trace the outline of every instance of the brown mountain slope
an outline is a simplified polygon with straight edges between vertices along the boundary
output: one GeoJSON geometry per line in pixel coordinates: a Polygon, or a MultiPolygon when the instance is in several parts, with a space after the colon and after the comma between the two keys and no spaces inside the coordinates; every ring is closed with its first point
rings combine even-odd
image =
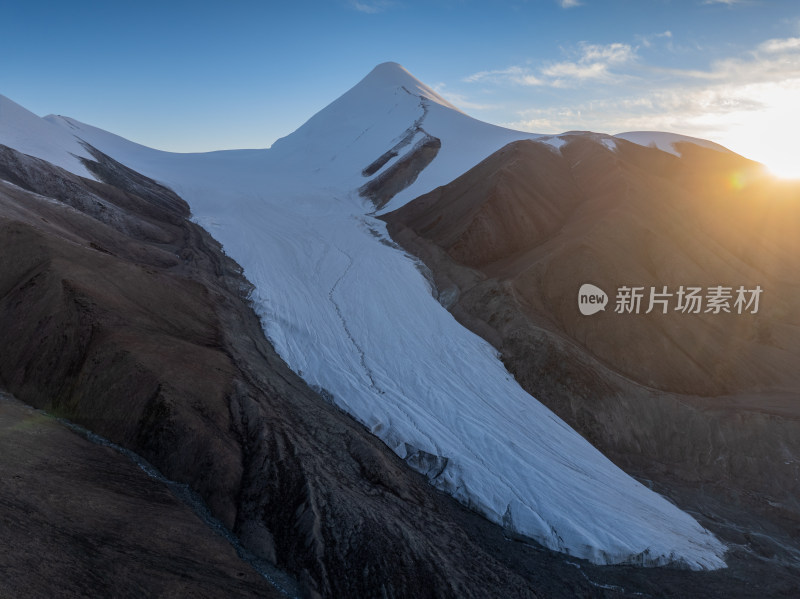
{"type": "Polygon", "coordinates": [[[241,560],[224,538],[214,532],[173,495],[165,485],[153,479],[122,455],[83,439],[56,421],[0,392],[0,528],[4,544],[0,556],[0,596],[18,599],[71,596],[136,598],[144,596],[173,597],[285,597],[241,560]]]}
{"type": "Polygon", "coordinates": [[[742,542],[739,529],[760,530],[764,525],[795,549],[783,557],[797,566],[793,553],[800,545],[800,469],[800,284],[794,263],[800,255],[800,186],[773,182],[757,165],[735,155],[686,145],[682,157],[593,134],[574,134],[560,150],[530,140],[510,144],[461,177],[383,217],[393,238],[420,258],[433,270],[441,302],[463,323],[495,345],[520,383],[623,467],[654,483],[686,507],[704,515],[710,528],[729,522],[720,534],[747,554],[781,552],[742,542]],[[650,288],[676,293],[680,286],[719,287],[763,288],[758,313],[727,313],[684,313],[675,310],[677,296],[671,296],[666,315],[659,304],[647,315],[650,288]],[[578,310],[578,291],[583,283],[593,283],[610,295],[606,310],[587,317],[578,310]],[[623,286],[645,288],[640,314],[615,312],[617,291],[623,286]],[[722,515],[721,504],[733,510],[722,515]]]}
{"type": "Polygon", "coordinates": [[[692,146],[684,160],[620,140],[615,152],[594,140],[576,136],[558,153],[541,143],[521,142],[508,146],[459,179],[416,200],[387,218],[441,247],[455,263],[475,268],[485,277],[511,282],[527,317],[550,320],[553,329],[564,333],[613,369],[637,381],[662,390],[707,395],[762,389],[787,390],[800,388],[800,369],[795,367],[800,351],[800,316],[795,299],[800,284],[794,274],[794,261],[800,254],[800,210],[797,190],[762,180],[756,166],[738,157],[692,146]],[[613,313],[615,291],[623,285],[672,290],[690,286],[763,287],[758,315],[689,315],[675,312],[627,317],[613,313]],[[597,284],[612,297],[607,311],[587,320],[576,309],[578,287],[585,282],[597,284]],[[735,177],[746,183],[742,189],[731,187],[735,177]]]}

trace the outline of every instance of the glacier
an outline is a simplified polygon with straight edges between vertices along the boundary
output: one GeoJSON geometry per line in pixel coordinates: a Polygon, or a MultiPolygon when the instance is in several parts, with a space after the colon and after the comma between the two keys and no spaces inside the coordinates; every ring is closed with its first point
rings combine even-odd
{"type": "Polygon", "coordinates": [[[86,176],[80,157],[88,156],[82,140],[129,167],[166,184],[190,203],[193,218],[215,237],[255,286],[252,300],[269,339],[288,364],[324,396],[358,420],[437,487],[511,531],[532,538],[551,549],[602,564],[680,565],[695,569],[724,568],[725,546],[686,513],[627,475],[548,409],[524,391],[505,369],[493,347],[461,326],[439,302],[415,259],[392,243],[374,205],[357,191],[412,151],[422,132],[441,141],[439,152],[410,185],[395,195],[381,211],[389,211],[453,179],[511,141],[535,139],[557,151],[561,140],[497,127],[466,116],[395,63],[385,63],[294,132],[267,149],[178,154],[151,149],[63,116],[36,117],[0,97],[0,122],[10,113],[15,122],[0,126],[0,141],[86,176]],[[399,153],[366,177],[363,170],[395,147],[399,153]]]}

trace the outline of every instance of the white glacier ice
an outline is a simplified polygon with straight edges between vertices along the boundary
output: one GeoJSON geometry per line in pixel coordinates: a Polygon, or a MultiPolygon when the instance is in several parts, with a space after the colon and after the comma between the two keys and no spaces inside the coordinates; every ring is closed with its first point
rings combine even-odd
{"type": "MultiPolygon", "coordinates": [[[[510,141],[538,136],[492,126],[462,114],[394,62],[380,65],[355,87],[269,149],[177,155],[150,149],[70,119],[52,116],[42,121],[70,135],[74,134],[128,166],[170,186],[190,203],[194,219],[209,230],[255,285],[254,304],[277,351],[310,385],[326,390],[335,403],[365,425],[411,465],[429,475],[432,483],[496,522],[556,550],[600,563],[682,564],[695,569],[724,567],[724,546],[690,516],[625,474],[565,423],[528,394],[510,376],[489,344],[460,326],[436,300],[416,261],[390,242],[384,224],[372,216],[375,208],[356,191],[366,180],[361,171],[399,143],[414,125],[442,141],[439,153],[411,186],[392,198],[387,211],[455,178],[510,141]]],[[[558,147],[550,136],[541,140],[558,147]]],[[[398,151],[410,152],[413,142],[398,151]]]]}

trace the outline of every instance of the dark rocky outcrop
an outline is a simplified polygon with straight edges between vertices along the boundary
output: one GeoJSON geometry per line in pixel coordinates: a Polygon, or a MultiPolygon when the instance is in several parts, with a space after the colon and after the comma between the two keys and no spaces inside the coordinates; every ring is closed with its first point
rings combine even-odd
{"type": "MultiPolygon", "coordinates": [[[[372,201],[376,209],[380,209],[390,201],[395,195],[415,182],[420,173],[431,163],[438,153],[441,147],[441,141],[437,138],[426,134],[411,150],[359,189],[359,194],[372,201]]],[[[363,170],[363,175],[368,176],[374,174],[390,160],[397,155],[396,150],[392,149],[363,170]]]]}
{"type": "Polygon", "coordinates": [[[135,598],[143,597],[268,598],[285,597],[237,556],[233,548],[205,524],[163,484],[151,478],[120,454],[79,437],[55,420],[0,393],[0,525],[3,546],[0,555],[0,596],[18,599],[73,596],[135,598]]]}

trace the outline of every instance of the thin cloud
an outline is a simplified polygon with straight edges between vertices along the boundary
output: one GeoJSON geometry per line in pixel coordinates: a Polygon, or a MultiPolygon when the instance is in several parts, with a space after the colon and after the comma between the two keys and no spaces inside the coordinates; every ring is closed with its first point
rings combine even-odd
{"type": "Polygon", "coordinates": [[[720,5],[726,8],[731,9],[738,7],[752,6],[756,6],[762,3],[762,0],[704,0],[701,5],[720,5]]]}
{"type": "Polygon", "coordinates": [[[461,109],[482,111],[499,109],[500,105],[492,104],[477,103],[470,100],[464,95],[455,92],[447,91],[445,83],[439,83],[433,86],[433,90],[452,104],[461,109]]]}
{"type": "Polygon", "coordinates": [[[605,45],[582,44],[582,51],[581,62],[586,63],[590,63],[600,61],[606,62],[610,64],[627,62],[634,57],[634,51],[630,45],[621,43],[614,43],[605,45]]]}
{"type": "Polygon", "coordinates": [[[563,8],[566,9],[578,7],[584,4],[578,0],[558,0],[559,5],[563,8]]]}
{"type": "Polygon", "coordinates": [[[800,50],[800,38],[786,38],[782,39],[772,39],[760,44],[758,50],[765,53],[771,54],[783,52],[790,50],[800,50]]]}
{"type": "Polygon", "coordinates": [[[610,82],[621,77],[611,68],[633,63],[636,58],[635,49],[628,44],[618,43],[603,45],[581,43],[579,47],[577,60],[557,62],[541,67],[537,70],[528,67],[512,66],[504,69],[481,71],[466,77],[464,81],[470,83],[485,81],[497,83],[507,83],[526,86],[548,86],[558,88],[570,87],[589,80],[610,82]]]}
{"type": "Polygon", "coordinates": [[[601,62],[598,62],[585,64],[569,62],[560,62],[545,68],[542,72],[545,76],[553,79],[551,85],[558,87],[563,87],[565,79],[585,80],[588,79],[605,79],[609,77],[608,65],[601,62]]]}
{"type": "Polygon", "coordinates": [[[364,2],[357,0],[350,0],[348,4],[354,10],[367,14],[375,14],[383,12],[394,6],[395,3],[387,0],[379,0],[368,2],[364,2]]]}
{"type": "Polygon", "coordinates": [[[655,40],[662,39],[666,39],[670,40],[672,37],[672,32],[668,30],[664,31],[665,32],[646,35],[639,35],[635,36],[642,46],[648,48],[652,46],[655,40]]]}
{"type": "Polygon", "coordinates": [[[577,60],[556,62],[541,69],[540,75],[550,86],[559,88],[575,86],[587,81],[600,81],[609,82],[618,80],[621,76],[615,69],[636,61],[636,53],[634,48],[627,44],[621,43],[614,43],[606,45],[601,45],[581,43],[579,49],[579,56],[577,60]]]}
{"type": "Polygon", "coordinates": [[[537,132],[557,132],[573,129],[583,129],[611,133],[640,129],[674,131],[685,131],[696,129],[699,124],[707,134],[718,128],[711,125],[710,115],[717,119],[732,115],[763,110],[768,107],[763,90],[752,88],[738,91],[732,86],[721,86],[710,89],[664,89],[652,91],[640,96],[629,96],[577,103],[571,106],[527,109],[519,112],[519,120],[503,124],[508,127],[537,132]]]}
{"type": "Polygon", "coordinates": [[[738,84],[742,82],[754,83],[772,81],[778,81],[800,77],[800,37],[767,39],[742,58],[729,58],[715,62],[709,70],[656,69],[657,72],[667,73],[677,78],[702,79],[713,82],[738,84]]]}
{"type": "Polygon", "coordinates": [[[529,69],[518,66],[512,66],[505,69],[482,71],[473,74],[463,79],[464,82],[471,83],[484,81],[500,83],[504,82],[527,86],[544,85],[544,82],[534,76],[529,69]]]}
{"type": "MultiPolygon", "coordinates": [[[[641,111],[643,119],[651,119],[654,114],[661,114],[666,119],[687,121],[710,114],[721,115],[735,113],[760,111],[769,107],[771,95],[778,95],[780,88],[791,89],[800,87],[800,37],[766,40],[743,58],[733,58],[715,62],[708,71],[654,70],[660,74],[668,73],[675,78],[662,87],[645,93],[632,95],[628,89],[623,90],[625,97],[574,105],[568,116],[597,114],[596,119],[605,119],[609,114],[612,121],[631,123],[628,117],[635,121],[640,118],[635,114],[641,111]]],[[[557,114],[564,114],[562,108],[551,110],[534,109],[520,112],[521,121],[546,119],[555,122],[557,114]]]]}

